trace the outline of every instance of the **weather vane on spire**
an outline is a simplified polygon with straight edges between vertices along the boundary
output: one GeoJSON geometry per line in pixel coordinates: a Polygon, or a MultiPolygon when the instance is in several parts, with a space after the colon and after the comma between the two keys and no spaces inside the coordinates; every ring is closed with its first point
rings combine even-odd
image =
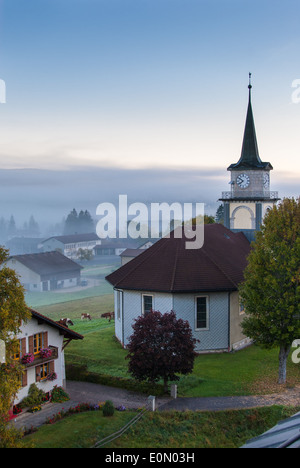
{"type": "Polygon", "coordinates": [[[251,81],[252,73],[249,73],[249,84],[248,88],[251,89],[252,87],[251,81]]]}

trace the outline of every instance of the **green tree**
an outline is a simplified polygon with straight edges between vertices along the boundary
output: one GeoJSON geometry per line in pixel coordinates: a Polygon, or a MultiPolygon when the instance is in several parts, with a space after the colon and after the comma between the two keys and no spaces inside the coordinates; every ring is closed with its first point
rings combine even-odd
{"type": "Polygon", "coordinates": [[[218,209],[217,209],[215,217],[216,223],[223,224],[224,224],[224,205],[222,204],[220,205],[219,205],[218,209]]]}
{"type": "Polygon", "coordinates": [[[8,412],[20,387],[21,377],[23,368],[18,362],[13,360],[13,354],[18,351],[18,343],[15,337],[20,332],[20,328],[23,321],[27,321],[31,316],[24,299],[24,291],[15,272],[4,265],[8,257],[8,251],[0,247],[0,340],[5,344],[5,362],[0,364],[0,447],[11,447],[15,446],[17,442],[16,435],[17,433],[8,426],[8,412]]]}
{"type": "Polygon", "coordinates": [[[257,236],[248,259],[248,265],[245,271],[245,280],[240,289],[240,295],[247,315],[242,324],[243,332],[261,346],[270,349],[275,347],[279,348],[279,383],[286,383],[286,368],[287,360],[293,341],[300,338],[300,322],[299,318],[300,308],[300,197],[298,200],[285,198],[280,204],[269,211],[257,236]]]}

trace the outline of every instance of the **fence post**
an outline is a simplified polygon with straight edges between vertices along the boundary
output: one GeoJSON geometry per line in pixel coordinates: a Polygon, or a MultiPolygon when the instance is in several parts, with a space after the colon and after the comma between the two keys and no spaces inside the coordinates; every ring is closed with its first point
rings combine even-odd
{"type": "Polygon", "coordinates": [[[177,386],[176,384],[172,384],[171,387],[171,397],[175,399],[177,398],[177,386]]]}
{"type": "Polygon", "coordinates": [[[151,396],[151,394],[148,398],[148,401],[150,408],[151,411],[155,411],[155,396],[151,396]]]}

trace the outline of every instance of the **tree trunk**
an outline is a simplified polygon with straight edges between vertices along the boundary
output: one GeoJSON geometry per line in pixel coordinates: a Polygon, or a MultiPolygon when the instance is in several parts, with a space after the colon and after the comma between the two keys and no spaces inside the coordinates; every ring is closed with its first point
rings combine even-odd
{"type": "Polygon", "coordinates": [[[280,347],[279,358],[279,376],[278,383],[281,384],[285,384],[286,382],[286,374],[287,360],[291,347],[292,346],[282,346],[280,347]]]}

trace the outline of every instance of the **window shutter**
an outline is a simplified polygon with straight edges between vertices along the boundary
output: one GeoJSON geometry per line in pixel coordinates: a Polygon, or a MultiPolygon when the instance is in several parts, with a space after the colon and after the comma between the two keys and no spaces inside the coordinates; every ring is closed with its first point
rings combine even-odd
{"type": "Polygon", "coordinates": [[[20,341],[20,353],[21,357],[25,355],[26,353],[26,338],[22,338],[20,341]]]}
{"type": "Polygon", "coordinates": [[[22,375],[22,387],[26,387],[27,385],[27,369],[22,375]]]}
{"type": "Polygon", "coordinates": [[[55,370],[55,362],[53,361],[52,360],[49,364],[49,369],[50,373],[54,372],[55,370]]]}
{"type": "Polygon", "coordinates": [[[31,336],[28,338],[29,348],[29,353],[33,354],[34,352],[34,347],[33,336],[31,336]]]}
{"type": "Polygon", "coordinates": [[[43,347],[46,348],[48,347],[48,332],[44,332],[43,337],[43,347]]]}

